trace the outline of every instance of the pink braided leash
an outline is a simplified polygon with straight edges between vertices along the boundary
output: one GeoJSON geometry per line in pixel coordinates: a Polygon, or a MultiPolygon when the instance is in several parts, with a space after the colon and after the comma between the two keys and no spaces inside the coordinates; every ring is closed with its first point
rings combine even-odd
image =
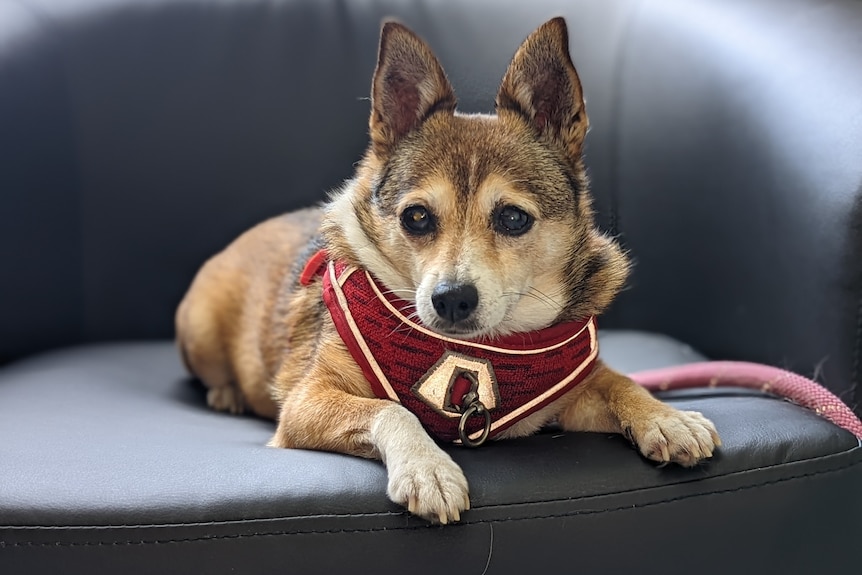
{"type": "Polygon", "coordinates": [[[704,387],[742,387],[774,394],[813,411],[822,417],[854,434],[858,438],[862,439],[862,422],[847,405],[824,387],[813,381],[797,374],[774,367],[746,362],[717,361],[696,363],[629,374],[633,380],[651,391],[658,391],[704,387]]]}

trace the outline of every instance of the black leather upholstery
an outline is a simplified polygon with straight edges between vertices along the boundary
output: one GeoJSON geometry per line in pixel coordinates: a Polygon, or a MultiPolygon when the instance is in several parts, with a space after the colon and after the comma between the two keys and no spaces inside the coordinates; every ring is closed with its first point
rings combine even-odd
{"type": "Polygon", "coordinates": [[[862,523],[862,451],[856,438],[800,408],[757,393],[716,390],[666,394],[673,405],[700,410],[715,420],[726,443],[713,461],[697,470],[658,469],[644,461],[620,437],[548,433],[470,451],[451,450],[470,480],[474,507],[457,526],[430,527],[387,502],[381,464],[325,453],[266,449],[273,423],[206,411],[201,392],[185,379],[170,339],[174,308],[198,266],[245,228],[274,213],[313,203],[349,175],[366,142],[368,97],[380,19],[394,14],[427,38],[447,70],[464,111],[490,111],[499,80],[518,42],[552,15],[566,15],[591,120],[587,154],[601,224],[620,237],[637,261],[630,288],[602,321],[602,355],[624,372],[687,362],[703,357],[762,361],[816,376],[859,412],[862,365],[862,38],[862,3],[857,0],[511,0],[375,0],[0,0],[0,364],[0,446],[0,573],[454,572],[522,573],[545,569],[567,572],[827,573],[858,570],[862,523]]]}
{"type": "Polygon", "coordinates": [[[334,0],[74,0],[24,0],[2,3],[0,58],[0,187],[5,193],[0,259],[13,283],[4,282],[0,311],[0,358],[9,359],[52,346],[118,338],[169,337],[171,312],[199,263],[249,226],[270,215],[313,202],[349,175],[366,142],[369,89],[380,19],[394,14],[425,36],[444,63],[464,111],[490,111],[502,72],[522,37],[551,15],[566,15],[572,33],[571,50],[584,83],[592,126],[586,155],[603,224],[623,239],[637,263],[631,285],[602,325],[661,332],[691,343],[709,356],[767,362],[818,377],[855,407],[862,370],[860,219],[862,133],[856,127],[862,114],[862,35],[862,7],[857,0],[526,1],[339,2],[334,0]]]}
{"type": "MultiPolygon", "coordinates": [[[[355,573],[382,571],[439,572],[441,564],[456,560],[460,571],[481,573],[490,551],[492,572],[530,571],[529,555],[540,552],[549,565],[564,565],[570,557],[592,573],[641,568],[662,545],[685,565],[713,552],[715,538],[735,552],[711,558],[707,572],[729,572],[746,553],[754,570],[814,568],[821,562],[793,541],[824,521],[846,526],[820,544],[820,552],[837,552],[859,533],[862,499],[843,500],[841,486],[862,481],[862,450],[852,435],[789,403],[744,391],[720,390],[668,395],[677,407],[704,411],[722,431],[725,446],[714,460],[698,469],[658,468],[644,460],[619,436],[547,432],[537,437],[489,445],[479,450],[449,449],[470,479],[473,508],[454,529],[440,529],[408,516],[385,498],[386,474],[381,463],[336,454],[264,448],[273,430],[272,422],[215,413],[206,408],[200,390],[188,382],[172,345],[165,343],[95,345],[55,352],[17,363],[0,375],[0,427],[13,448],[0,471],[0,563],[7,572],[78,572],[185,573],[191,565],[199,573],[264,572],[285,567],[291,572],[340,573],[348,564],[355,573]],[[612,557],[595,551],[619,547],[612,557]],[[612,533],[621,538],[616,542],[601,541],[612,533]],[[497,544],[489,551],[491,529],[497,544]],[[789,518],[790,528],[775,528],[789,518]]],[[[630,333],[602,334],[602,352],[614,366],[641,369],[696,361],[703,357],[669,338],[630,333]]]]}
{"type": "Polygon", "coordinates": [[[857,231],[862,221],[862,135],[858,123],[862,116],[862,46],[862,2],[759,1],[697,2],[658,2],[641,9],[629,32],[618,88],[622,96],[617,110],[616,225],[638,262],[631,290],[622,297],[616,318],[628,327],[660,331],[689,342],[711,357],[740,356],[817,376],[858,409],[862,339],[862,243],[857,231]]]}
{"type": "Polygon", "coordinates": [[[637,261],[632,286],[603,324],[662,332],[692,343],[709,355],[763,361],[817,376],[855,405],[862,352],[859,331],[860,271],[858,234],[862,139],[854,124],[862,114],[862,69],[858,65],[862,11],[858,1],[639,1],[437,2],[298,0],[267,1],[26,0],[3,4],[0,112],[0,186],[6,195],[0,257],[14,282],[0,304],[0,356],[7,359],[56,345],[126,337],[169,337],[170,313],[199,263],[247,227],[269,215],[316,201],[348,175],[366,143],[367,101],[380,18],[394,14],[423,34],[439,54],[465,111],[488,111],[506,64],[523,36],[552,14],[567,15],[572,34],[572,51],[585,87],[592,124],[587,158],[603,222],[623,239],[637,261]]]}

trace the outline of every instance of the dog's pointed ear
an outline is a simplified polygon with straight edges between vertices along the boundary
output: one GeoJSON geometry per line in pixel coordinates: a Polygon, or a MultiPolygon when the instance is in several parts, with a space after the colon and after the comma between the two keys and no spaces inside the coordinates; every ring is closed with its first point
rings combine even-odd
{"type": "Polygon", "coordinates": [[[456,99],[451,86],[439,62],[422,39],[406,27],[396,22],[384,22],[381,33],[377,64],[372,85],[371,102],[370,133],[373,150],[379,156],[387,156],[402,138],[416,128],[433,113],[442,110],[453,112],[456,105],[456,99]]]}
{"type": "Polygon", "coordinates": [[[576,160],[580,155],[584,140],[589,124],[586,114],[581,84],[569,53],[568,31],[565,21],[561,16],[544,23],[524,41],[515,54],[504,76],[496,101],[497,112],[510,111],[522,115],[543,139],[563,147],[569,157],[576,160]]]}

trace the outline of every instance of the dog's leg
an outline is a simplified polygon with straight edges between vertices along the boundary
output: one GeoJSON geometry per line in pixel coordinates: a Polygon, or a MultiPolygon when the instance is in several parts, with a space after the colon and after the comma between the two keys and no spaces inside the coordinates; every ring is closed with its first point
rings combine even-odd
{"type": "Polygon", "coordinates": [[[241,392],[236,384],[229,362],[224,354],[217,319],[206,293],[191,291],[183,300],[176,314],[177,343],[183,363],[190,374],[198,378],[207,388],[207,404],[214,410],[237,414],[245,412],[245,403],[241,392]]]}
{"type": "Polygon", "coordinates": [[[714,450],[721,442],[714,425],[699,412],[681,411],[662,403],[627,377],[612,370],[598,361],[592,375],[573,392],[571,401],[564,409],[558,420],[565,430],[621,433],[631,441],[647,459],[662,463],[673,462],[688,467],[712,456],[714,450]]]}
{"type": "Polygon", "coordinates": [[[321,369],[312,369],[312,373],[284,399],[280,413],[278,429],[269,445],[278,447],[326,450],[382,460],[388,469],[388,495],[392,501],[406,507],[410,512],[432,521],[444,524],[459,520],[461,512],[469,508],[468,485],[462,470],[427,434],[415,416],[400,405],[390,401],[357,396],[333,387],[321,378],[321,369]]]}

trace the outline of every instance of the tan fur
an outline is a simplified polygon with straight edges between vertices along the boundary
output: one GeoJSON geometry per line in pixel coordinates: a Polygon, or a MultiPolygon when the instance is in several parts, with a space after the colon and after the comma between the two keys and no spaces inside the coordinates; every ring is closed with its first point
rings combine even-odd
{"type": "MultiPolygon", "coordinates": [[[[372,85],[371,142],[355,176],[323,207],[274,218],[250,230],[203,266],[176,312],[177,341],[189,369],[209,387],[208,403],[216,409],[237,412],[247,410],[279,421],[271,446],[327,450],[384,460],[389,471],[388,496],[418,515],[443,523],[457,520],[469,504],[467,481],[459,467],[426,435],[417,419],[398,404],[376,398],[338,334],[321,300],[320,281],[301,288],[297,274],[316,244],[324,245],[331,255],[370,270],[391,292],[415,304],[415,316],[428,327],[455,337],[488,337],[539,329],[560,321],[601,313],[624,283],[629,265],[618,245],[596,228],[581,153],[588,125],[580,83],[569,55],[565,22],[555,18],[535,31],[517,51],[497,95],[497,115],[462,115],[455,112],[455,95],[439,63],[421,39],[400,24],[387,23],[382,30],[378,64],[372,85]],[[467,320],[450,325],[431,305],[431,293],[442,282],[471,283],[479,292],[478,304],[467,320]],[[521,236],[500,232],[495,219],[501,206],[514,206],[532,217],[532,227],[521,236]],[[432,234],[407,233],[400,218],[408,207],[424,207],[436,223],[432,234]]],[[[508,429],[503,437],[525,436],[554,421],[567,430],[623,433],[652,461],[690,466],[710,456],[720,441],[713,425],[699,414],[678,411],[659,402],[631,381],[599,362],[590,376],[567,395],[508,429]]]]}

